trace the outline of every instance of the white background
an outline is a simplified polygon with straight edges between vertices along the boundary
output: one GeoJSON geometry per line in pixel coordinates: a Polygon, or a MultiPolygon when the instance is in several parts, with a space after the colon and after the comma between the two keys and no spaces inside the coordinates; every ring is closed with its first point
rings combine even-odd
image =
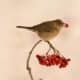
{"type": "Polygon", "coordinates": [[[52,20],[56,19],[57,18],[63,19],[65,22],[69,23],[69,28],[67,29],[63,29],[57,38],[51,41],[56,48],[59,49],[64,56],[72,58],[71,59],[71,61],[67,68],[63,69],[58,69],[60,68],[54,67],[48,68],[40,66],[37,61],[35,57],[35,55],[38,53],[43,53],[48,49],[48,45],[44,43],[40,44],[36,49],[37,50],[33,52],[36,53],[36,54],[33,54],[30,63],[30,65],[32,68],[33,73],[35,80],[39,80],[39,78],[43,78],[45,80],[80,80],[80,62],[79,64],[80,58],[80,0],[0,0],[0,80],[30,80],[30,78],[27,71],[26,70],[26,60],[29,52],[32,47],[39,39],[35,33],[30,32],[26,30],[16,29],[16,25],[24,25],[31,26],[39,23],[43,21],[52,20]],[[43,50],[44,52],[42,52],[43,50]]]}

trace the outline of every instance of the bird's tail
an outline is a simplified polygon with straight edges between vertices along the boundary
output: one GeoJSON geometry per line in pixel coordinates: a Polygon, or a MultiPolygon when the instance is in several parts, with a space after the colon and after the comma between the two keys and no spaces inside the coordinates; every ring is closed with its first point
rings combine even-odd
{"type": "Polygon", "coordinates": [[[20,28],[32,30],[32,27],[20,26],[16,26],[16,28],[20,28]]]}

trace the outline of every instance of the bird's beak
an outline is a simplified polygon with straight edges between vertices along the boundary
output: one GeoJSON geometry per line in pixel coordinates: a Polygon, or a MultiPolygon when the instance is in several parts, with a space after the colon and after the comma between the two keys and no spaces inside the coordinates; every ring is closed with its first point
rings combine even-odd
{"type": "Polygon", "coordinates": [[[70,26],[66,23],[64,23],[63,26],[67,28],[70,26]]]}

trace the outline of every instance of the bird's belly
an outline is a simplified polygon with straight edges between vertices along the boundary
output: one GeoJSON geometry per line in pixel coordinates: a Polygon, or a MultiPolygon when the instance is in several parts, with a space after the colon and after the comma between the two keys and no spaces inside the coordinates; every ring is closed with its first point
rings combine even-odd
{"type": "Polygon", "coordinates": [[[58,32],[56,31],[54,32],[40,32],[38,33],[39,37],[43,39],[44,40],[49,40],[57,36],[58,34],[58,32]]]}

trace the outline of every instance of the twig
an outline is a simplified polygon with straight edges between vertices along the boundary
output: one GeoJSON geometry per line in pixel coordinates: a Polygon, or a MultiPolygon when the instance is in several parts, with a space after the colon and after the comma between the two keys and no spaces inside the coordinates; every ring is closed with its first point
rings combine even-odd
{"type": "Polygon", "coordinates": [[[46,41],[52,49],[53,49],[54,53],[55,54],[57,50],[55,48],[49,41],[46,41]]]}
{"type": "Polygon", "coordinates": [[[32,52],[34,49],[42,40],[39,40],[32,48],[30,52],[29,53],[27,61],[26,69],[28,70],[31,80],[34,80],[32,75],[31,68],[29,66],[30,59],[32,52]]]}
{"type": "Polygon", "coordinates": [[[53,50],[55,55],[59,55],[64,58],[64,56],[58,51],[60,50],[58,50],[52,45],[53,44],[48,41],[46,41],[53,50]]]}
{"type": "Polygon", "coordinates": [[[48,55],[49,51],[50,53],[51,47],[49,47],[48,52],[47,50],[46,55],[48,55]]]}

